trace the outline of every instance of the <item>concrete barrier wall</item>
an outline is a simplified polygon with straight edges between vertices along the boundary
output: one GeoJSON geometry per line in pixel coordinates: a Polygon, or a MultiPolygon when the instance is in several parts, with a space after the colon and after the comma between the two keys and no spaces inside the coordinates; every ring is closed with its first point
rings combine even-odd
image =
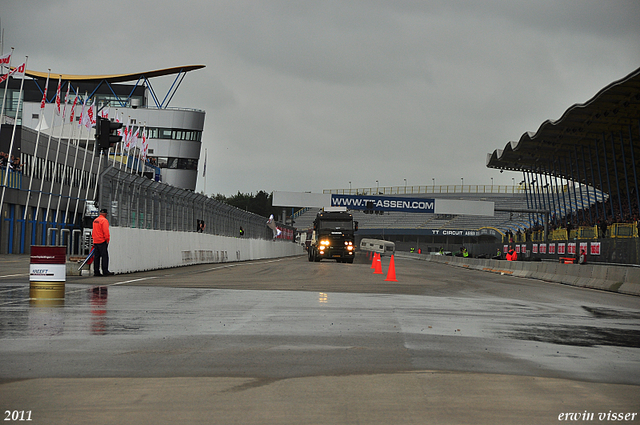
{"type": "Polygon", "coordinates": [[[501,260],[497,260],[431,255],[400,253],[396,252],[396,256],[408,257],[441,263],[483,271],[536,279],[575,286],[609,291],[640,296],[640,267],[614,266],[595,264],[564,264],[548,262],[540,262],[520,261],[512,262],[501,260]]]}
{"type": "Polygon", "coordinates": [[[220,263],[292,256],[304,254],[303,248],[299,245],[291,242],[227,237],[198,233],[179,232],[116,227],[111,227],[111,241],[109,245],[110,271],[117,273],[123,273],[167,268],[204,263],[220,263]]]}

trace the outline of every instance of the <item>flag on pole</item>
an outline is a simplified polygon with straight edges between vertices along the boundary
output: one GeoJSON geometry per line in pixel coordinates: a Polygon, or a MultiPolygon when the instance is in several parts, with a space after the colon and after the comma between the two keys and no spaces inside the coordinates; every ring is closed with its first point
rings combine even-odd
{"type": "Polygon", "coordinates": [[[11,69],[8,73],[0,76],[0,83],[3,82],[8,79],[8,77],[13,75],[16,74],[20,74],[24,77],[25,70],[26,64],[23,63],[23,64],[16,68],[11,69]]]}
{"type": "Polygon", "coordinates": [[[92,126],[96,123],[94,110],[96,106],[92,105],[87,108],[86,113],[83,117],[83,124],[87,129],[91,129],[92,126]]]}
{"type": "Polygon", "coordinates": [[[142,152],[143,150],[142,156],[142,160],[146,162],[147,155],[148,149],[148,143],[146,135],[146,128],[145,128],[142,133],[142,152]]]}
{"type": "Polygon", "coordinates": [[[43,99],[42,97],[40,108],[43,109],[45,108],[46,99],[48,88],[49,78],[47,78],[45,85],[43,95],[43,99]]]}
{"type": "Polygon", "coordinates": [[[70,117],[70,121],[68,122],[72,123],[74,119],[75,114],[75,110],[77,102],[79,96],[76,95],[73,104],[71,108],[70,117]]]}
{"type": "Polygon", "coordinates": [[[123,140],[125,144],[124,147],[127,152],[130,148],[130,130],[127,126],[123,126],[123,140]]]}
{"type": "Polygon", "coordinates": [[[5,65],[9,65],[11,60],[11,53],[10,53],[0,56],[0,64],[5,65]]]}
{"type": "MultiPolygon", "coordinates": [[[[65,102],[64,106],[63,115],[62,113],[63,119],[66,115],[66,107],[68,102],[70,89],[70,82],[68,85],[67,91],[65,97],[65,102]]],[[[63,121],[64,123],[64,120],[63,121]]]]}
{"type": "MultiPolygon", "coordinates": [[[[86,103],[87,102],[83,101],[80,115],[78,123],[78,126],[84,125],[83,124],[85,113],[85,109],[86,103]]],[[[86,93],[85,94],[86,96],[86,93]]]]}
{"type": "Polygon", "coordinates": [[[19,74],[23,76],[24,78],[25,73],[26,63],[24,63],[18,67],[14,69],[14,73],[17,75],[19,74]]]}
{"type": "Polygon", "coordinates": [[[104,107],[100,112],[100,116],[103,118],[108,119],[109,117],[109,107],[104,107]]]}
{"type": "Polygon", "coordinates": [[[59,78],[59,83],[57,89],[55,102],[56,104],[56,114],[59,115],[61,114],[61,78],[59,78]]]}
{"type": "Polygon", "coordinates": [[[132,130],[130,138],[131,136],[131,144],[130,149],[135,149],[137,146],[139,138],[139,132],[140,128],[138,127],[134,133],[132,130]]]}

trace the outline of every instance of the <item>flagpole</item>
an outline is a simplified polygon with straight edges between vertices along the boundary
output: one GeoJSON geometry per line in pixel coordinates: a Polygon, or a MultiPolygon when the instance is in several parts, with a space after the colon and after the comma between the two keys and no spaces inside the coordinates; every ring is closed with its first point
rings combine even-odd
{"type": "MultiPolygon", "coordinates": [[[[85,194],[85,200],[89,199],[88,198],[89,188],[89,181],[90,181],[93,169],[93,165],[95,161],[95,159],[97,148],[98,143],[97,145],[95,138],[94,140],[94,144],[93,153],[91,160],[91,164],[89,172],[89,178],[85,194]]],[[[87,136],[86,143],[88,148],[89,139],[90,141],[91,125],[88,130],[89,130],[89,134],[87,136]]],[[[96,190],[97,188],[97,181],[99,176],[97,174],[95,184],[96,190]]],[[[94,193],[94,198],[93,198],[95,201],[95,190],[94,193]]],[[[100,167],[100,162],[99,165],[100,167]]]]}
{"type": "Polygon", "coordinates": [[[7,78],[5,81],[5,85],[2,103],[2,106],[0,110],[0,125],[2,124],[3,120],[5,105],[7,91],[9,83],[9,77],[8,77],[11,65],[11,61],[13,56],[14,49],[12,46],[11,51],[11,55],[9,59],[8,70],[7,78]]]}
{"type": "MultiPolygon", "coordinates": [[[[81,192],[83,187],[85,167],[86,163],[87,154],[89,149],[88,146],[88,142],[89,136],[87,136],[87,140],[85,144],[85,150],[83,160],[81,173],[80,184],[78,190],[75,208],[74,210],[74,214],[77,213],[79,202],[81,196],[81,192]]],[[[80,127],[80,132],[78,136],[78,146],[82,137],[83,128],[82,124],[82,120],[81,118],[77,126],[80,127]]],[[[90,173],[87,179],[87,188],[89,185],[90,173]]],[[[87,95],[87,92],[85,92],[85,99],[87,95]]],[[[83,101],[83,111],[85,105],[83,101]]],[[[85,202],[86,200],[86,193],[85,195],[85,202]]]]}
{"type": "MultiPolygon", "coordinates": [[[[25,205],[25,209],[23,219],[26,222],[28,207],[32,188],[33,178],[37,156],[37,152],[39,140],[41,133],[41,128],[44,117],[45,108],[44,107],[46,103],[46,97],[48,89],[48,85],[50,76],[50,68],[45,85],[43,96],[43,100],[41,103],[41,108],[38,126],[37,136],[36,138],[34,150],[33,159],[31,162],[30,178],[29,187],[27,193],[27,197],[25,205]]],[[[44,180],[44,172],[42,177],[44,180]]]]}
{"type": "MultiPolygon", "coordinates": [[[[79,148],[79,139],[76,143],[75,136],[77,127],[73,125],[73,118],[75,114],[75,107],[77,99],[77,93],[75,98],[74,103],[71,108],[70,116],[71,132],[71,136],[69,139],[69,144],[73,140],[76,146],[74,157],[73,169],[75,173],[79,148]]],[[[69,191],[69,196],[68,196],[66,209],[67,213],[65,217],[65,225],[66,225],[70,210],[70,203],[71,197],[74,178],[72,176],[69,191]]],[[[74,221],[77,209],[73,213],[74,221]]],[[[80,180],[82,177],[80,175],[80,180]]],[[[75,207],[77,208],[77,203],[75,207]]],[[[78,194],[79,196],[79,189],[78,194]]]]}
{"type": "MultiPolygon", "coordinates": [[[[62,128],[60,131],[60,135],[58,138],[58,144],[56,150],[56,156],[55,156],[52,179],[50,187],[48,203],[47,204],[47,211],[50,209],[53,192],[57,174],[58,163],[57,162],[59,158],[60,148],[62,133],[62,128]]],[[[61,81],[61,76],[60,74],[56,98],[56,105],[53,110],[58,109],[60,95],[61,81]]],[[[56,220],[56,228],[57,226],[59,217],[56,215],[54,219],[56,220]]],[[[63,119],[62,126],[64,123],[64,117],[63,119]]],[[[53,134],[53,127],[51,132],[53,134]]],[[[61,112],[58,110],[59,114],[61,112]]]]}
{"type": "MultiPolygon", "coordinates": [[[[7,166],[5,171],[3,187],[2,188],[2,194],[0,198],[0,214],[1,214],[3,206],[5,194],[8,182],[8,177],[10,172],[11,166],[11,158],[12,150],[14,143],[16,130],[17,126],[18,116],[20,109],[24,82],[25,78],[25,74],[24,73],[22,78],[20,88],[17,107],[16,112],[9,149],[8,156],[7,166]]],[[[28,60],[28,56],[25,56],[24,68],[26,72],[26,65],[28,60]]],[[[6,84],[8,85],[9,80],[7,77],[6,84]]]]}
{"type": "Polygon", "coordinates": [[[102,149],[100,152],[100,158],[96,175],[96,183],[94,187],[93,199],[95,200],[97,195],[98,182],[101,165],[101,164],[103,161],[103,156],[104,152],[102,149]]]}
{"type": "MultiPolygon", "coordinates": [[[[43,191],[44,182],[46,178],[48,166],[48,161],[53,130],[55,122],[55,104],[52,109],[52,113],[51,126],[49,129],[49,134],[45,156],[44,168],[38,197],[36,213],[36,225],[37,223],[37,219],[39,215],[39,210],[41,199],[43,191]]],[[[47,210],[45,213],[44,218],[43,233],[46,232],[46,225],[48,218],[49,211],[47,210]]],[[[51,194],[48,195],[51,196],[51,194]]]]}
{"type": "MultiPolygon", "coordinates": [[[[67,147],[65,155],[65,159],[63,168],[61,185],[60,192],[60,196],[58,199],[56,214],[56,217],[58,217],[60,209],[61,201],[64,190],[64,184],[67,171],[68,158],[70,146],[70,136],[67,140],[67,147]]],[[[68,97],[70,89],[70,80],[68,84],[67,92],[65,96],[65,105],[62,114],[61,136],[60,143],[64,133],[64,128],[66,121],[66,109],[68,102],[68,97]]],[[[66,224],[67,218],[69,211],[66,211],[65,218],[63,224],[66,224]]],[[[69,195],[70,197],[71,187],[71,183],[69,186],[69,195]]]]}
{"type": "MultiPolygon", "coordinates": [[[[114,149],[113,167],[115,168],[115,165],[118,147],[120,146],[120,142],[119,142],[115,144],[114,149]]],[[[118,113],[118,109],[116,109],[115,116],[115,122],[119,122],[118,113]]]]}
{"type": "Polygon", "coordinates": [[[205,148],[205,160],[203,168],[204,186],[204,190],[203,190],[205,197],[206,195],[206,174],[207,152],[207,148],[205,148]]]}

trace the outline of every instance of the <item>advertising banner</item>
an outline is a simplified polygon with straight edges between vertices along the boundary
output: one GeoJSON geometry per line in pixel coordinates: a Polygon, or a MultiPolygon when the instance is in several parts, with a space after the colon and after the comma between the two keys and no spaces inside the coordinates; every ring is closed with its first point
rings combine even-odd
{"type": "Polygon", "coordinates": [[[375,196],[359,195],[347,195],[331,194],[331,207],[346,207],[347,209],[358,210],[388,211],[403,212],[435,213],[435,199],[375,196]]]}

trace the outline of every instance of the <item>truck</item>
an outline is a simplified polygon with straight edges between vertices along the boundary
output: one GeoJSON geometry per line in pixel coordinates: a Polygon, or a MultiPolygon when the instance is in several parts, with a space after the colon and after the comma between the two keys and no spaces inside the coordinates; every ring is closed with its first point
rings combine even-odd
{"type": "Polygon", "coordinates": [[[358,222],[353,220],[353,215],[345,211],[321,211],[317,215],[313,223],[313,230],[308,247],[308,260],[311,262],[318,262],[324,259],[332,259],[342,263],[353,263],[355,256],[356,246],[354,233],[358,230],[358,222]]]}

